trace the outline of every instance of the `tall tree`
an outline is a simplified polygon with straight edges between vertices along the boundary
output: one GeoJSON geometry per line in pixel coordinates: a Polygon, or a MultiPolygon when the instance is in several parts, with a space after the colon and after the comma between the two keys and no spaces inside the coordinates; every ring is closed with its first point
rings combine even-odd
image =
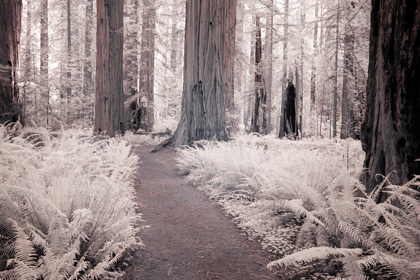
{"type": "Polygon", "coordinates": [[[354,28],[352,25],[351,15],[350,11],[351,11],[352,4],[348,3],[345,7],[345,10],[347,21],[345,25],[344,44],[344,66],[343,70],[342,103],[341,126],[341,130],[340,137],[344,139],[348,137],[354,137],[354,122],[352,100],[352,92],[353,88],[351,85],[351,81],[353,80],[354,64],[353,54],[354,52],[354,36],[355,38],[354,28]]]}
{"type": "Polygon", "coordinates": [[[18,96],[18,79],[17,75],[18,71],[20,46],[22,4],[22,0],[0,0],[0,53],[0,124],[9,121],[18,121],[20,114],[18,96]]]}
{"type": "Polygon", "coordinates": [[[92,113],[90,109],[92,106],[92,99],[94,87],[92,61],[93,60],[92,55],[93,31],[92,33],[93,25],[93,0],[86,0],[86,16],[85,23],[86,21],[85,36],[85,48],[84,52],[85,56],[84,66],[83,92],[83,101],[82,116],[86,121],[90,119],[92,113]]]}
{"type": "MultiPolygon", "coordinates": [[[[297,73],[296,82],[296,90],[298,97],[298,101],[299,107],[298,105],[299,114],[298,112],[299,117],[298,124],[298,131],[300,131],[300,134],[303,135],[303,107],[304,81],[304,62],[305,58],[304,51],[305,40],[302,36],[300,43],[300,62],[299,69],[295,72],[297,73]]],[[[300,7],[301,11],[300,16],[300,27],[302,31],[305,29],[305,0],[301,0],[300,3],[300,7]]]]}
{"type": "Polygon", "coordinates": [[[114,137],[116,133],[124,133],[124,106],[123,83],[123,20],[124,0],[97,0],[97,57],[96,80],[95,117],[94,129],[95,133],[101,133],[106,131],[107,135],[114,137]]]}
{"type": "Polygon", "coordinates": [[[340,0],[337,0],[336,24],[336,37],[335,48],[336,46],[335,55],[335,66],[334,83],[334,87],[333,106],[332,127],[332,137],[336,137],[337,133],[337,114],[338,92],[338,62],[339,40],[339,30],[340,8],[340,0]]]}
{"type": "Polygon", "coordinates": [[[139,127],[148,132],[152,131],[154,124],[154,75],[155,45],[155,29],[156,13],[155,0],[143,0],[142,27],[141,41],[140,76],[139,80],[140,84],[139,90],[140,96],[140,109],[139,107],[140,120],[139,127]]]}
{"type": "Polygon", "coordinates": [[[226,113],[228,102],[228,92],[233,91],[234,56],[235,44],[235,39],[236,0],[229,1],[221,0],[205,0],[199,1],[187,0],[187,12],[185,40],[184,82],[182,100],[181,118],[176,131],[173,137],[159,146],[161,147],[173,142],[176,146],[202,139],[211,139],[215,137],[219,140],[228,140],[229,136],[226,126],[226,113]]]}
{"type": "Polygon", "coordinates": [[[71,70],[72,52],[71,53],[72,45],[72,40],[71,19],[71,1],[67,0],[67,54],[67,74],[66,87],[67,97],[66,95],[67,101],[67,124],[71,123],[73,119],[72,114],[71,104],[72,86],[72,74],[71,70]]]}
{"type": "MultiPolygon", "coordinates": [[[[246,131],[250,130],[249,120],[252,113],[252,109],[254,93],[253,91],[255,88],[255,78],[254,76],[256,71],[255,66],[255,45],[257,33],[256,29],[251,32],[250,48],[249,73],[249,77],[254,77],[248,80],[248,89],[244,95],[244,113],[243,118],[244,126],[246,131]]],[[[256,20],[256,16],[252,15],[252,27],[256,26],[255,22],[256,20]]]]}
{"type": "Polygon", "coordinates": [[[255,94],[254,103],[254,107],[251,125],[251,131],[256,132],[262,134],[267,134],[267,97],[266,88],[263,82],[263,73],[262,50],[262,45],[260,16],[256,16],[256,30],[255,53],[255,73],[254,75],[255,79],[254,90],[255,94]]]}
{"type": "Polygon", "coordinates": [[[391,174],[390,179],[393,184],[401,184],[407,182],[415,174],[420,174],[420,162],[415,160],[420,158],[420,62],[420,1],[406,0],[390,0],[386,1],[372,0],[370,46],[370,55],[367,97],[367,108],[364,122],[362,128],[362,135],[363,147],[366,152],[364,166],[368,169],[362,178],[365,182],[367,188],[370,192],[378,183],[375,179],[377,174],[387,175],[396,170],[396,174],[391,174]]]}
{"type": "Polygon", "coordinates": [[[124,54],[124,93],[127,99],[125,106],[125,118],[126,128],[132,130],[138,127],[136,115],[137,115],[138,103],[138,78],[139,74],[138,55],[138,46],[139,14],[138,12],[139,0],[131,0],[129,1],[125,1],[125,24],[124,43],[125,47],[124,54]]]}
{"type": "Polygon", "coordinates": [[[268,102],[268,109],[267,107],[268,114],[267,119],[268,117],[267,126],[267,134],[270,134],[272,126],[271,127],[272,105],[272,96],[273,90],[272,92],[273,60],[273,47],[274,15],[274,0],[272,0],[271,3],[270,12],[266,18],[266,30],[265,57],[266,63],[264,79],[265,91],[267,96],[268,102]]]}
{"type": "Polygon", "coordinates": [[[315,0],[315,16],[313,44],[314,54],[312,62],[311,78],[310,99],[310,133],[316,135],[317,131],[316,126],[317,120],[316,115],[316,84],[317,78],[316,74],[317,68],[316,63],[317,65],[318,47],[318,17],[319,1],[315,0]]]}
{"type": "Polygon", "coordinates": [[[25,44],[25,48],[26,52],[23,53],[25,67],[22,67],[24,71],[22,71],[23,75],[22,80],[25,84],[23,88],[23,100],[22,117],[21,121],[24,126],[27,121],[28,116],[27,115],[28,100],[29,90],[28,90],[31,84],[32,78],[32,39],[31,41],[32,35],[32,0],[27,0],[26,19],[26,25],[25,44]]]}
{"type": "Polygon", "coordinates": [[[284,9],[284,24],[283,47],[283,74],[281,90],[282,91],[281,98],[280,116],[279,137],[285,136],[285,126],[284,128],[285,120],[285,108],[287,100],[287,93],[286,88],[288,85],[288,53],[289,19],[289,0],[285,0],[284,9]]]}
{"type": "Polygon", "coordinates": [[[49,102],[50,97],[49,90],[49,74],[48,70],[49,64],[49,47],[48,24],[48,0],[42,0],[41,5],[41,16],[40,49],[40,76],[41,104],[40,109],[42,110],[40,123],[45,123],[43,124],[49,125],[49,117],[50,119],[49,102]]]}

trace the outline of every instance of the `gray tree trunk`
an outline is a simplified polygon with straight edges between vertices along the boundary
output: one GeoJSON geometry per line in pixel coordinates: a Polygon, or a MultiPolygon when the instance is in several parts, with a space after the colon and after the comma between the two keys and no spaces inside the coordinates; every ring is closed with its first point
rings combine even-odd
{"type": "Polygon", "coordinates": [[[337,113],[338,93],[338,52],[339,46],[338,48],[339,42],[339,25],[340,11],[339,0],[338,1],[337,5],[336,24],[336,42],[335,61],[335,65],[334,86],[333,106],[332,127],[332,138],[336,137],[337,133],[337,113]]]}
{"type": "Polygon", "coordinates": [[[265,58],[266,64],[265,68],[264,81],[265,90],[267,97],[268,101],[267,108],[267,129],[266,133],[270,135],[272,126],[271,124],[272,112],[272,87],[273,53],[273,36],[274,28],[273,24],[274,12],[274,0],[272,0],[271,3],[270,13],[266,16],[266,29],[265,52],[265,58]]]}
{"type": "Polygon", "coordinates": [[[125,127],[130,130],[137,129],[138,127],[136,115],[138,110],[138,78],[139,74],[138,53],[138,36],[139,22],[138,7],[139,5],[138,0],[125,1],[125,19],[126,17],[125,30],[127,31],[124,35],[124,43],[125,47],[124,58],[124,93],[128,101],[125,105],[125,127]]]}
{"type": "Polygon", "coordinates": [[[390,0],[386,1],[372,0],[370,47],[370,57],[367,93],[367,109],[362,127],[362,137],[363,147],[366,153],[364,165],[367,170],[362,177],[369,192],[379,183],[374,177],[378,174],[387,175],[393,171],[397,172],[389,177],[392,184],[403,184],[412,178],[414,174],[420,174],[420,162],[415,160],[420,158],[420,62],[420,5],[418,1],[406,0],[390,0]]]}
{"type": "Polygon", "coordinates": [[[71,97],[72,93],[72,78],[71,67],[72,55],[71,48],[72,44],[71,27],[71,1],[67,0],[67,70],[66,91],[67,106],[66,108],[67,110],[66,123],[70,125],[73,120],[72,107],[71,103],[72,103],[71,97]]]}
{"type": "Polygon", "coordinates": [[[282,90],[281,96],[280,119],[279,133],[279,137],[281,138],[286,135],[285,134],[285,126],[284,128],[285,120],[285,109],[286,99],[287,99],[285,90],[289,81],[287,81],[288,77],[288,39],[289,33],[288,35],[289,18],[288,20],[289,14],[289,0],[285,0],[285,7],[284,26],[283,59],[283,74],[281,92],[282,90]]]}
{"type": "Polygon", "coordinates": [[[48,0],[42,0],[41,5],[41,21],[40,44],[40,79],[41,101],[41,118],[40,123],[44,123],[48,126],[50,122],[49,99],[50,99],[49,90],[49,73],[48,69],[49,63],[49,47],[48,24],[48,0]]]}
{"type": "MultiPolygon", "coordinates": [[[[347,22],[345,29],[344,40],[344,62],[343,77],[342,100],[342,108],[341,131],[340,135],[341,139],[345,139],[349,137],[354,137],[354,118],[352,102],[352,92],[353,88],[350,82],[353,80],[354,74],[353,76],[354,62],[353,56],[354,50],[354,28],[351,24],[351,22],[347,22]]],[[[347,13],[347,17],[350,17],[350,4],[346,8],[347,13]]]]}
{"type": "Polygon", "coordinates": [[[18,95],[18,79],[17,75],[19,64],[21,26],[22,6],[22,0],[0,0],[0,66],[0,124],[10,121],[15,122],[19,120],[20,114],[18,95]]]}
{"type": "Polygon", "coordinates": [[[166,143],[173,142],[176,146],[187,144],[192,141],[203,139],[209,139],[228,140],[229,136],[226,126],[226,114],[229,92],[233,91],[234,56],[235,42],[236,0],[227,1],[223,0],[205,0],[199,1],[187,0],[187,13],[185,43],[184,86],[182,100],[181,118],[173,138],[166,143]]]}
{"type": "Polygon", "coordinates": [[[20,69],[25,69],[20,73],[23,73],[23,77],[21,74],[21,79],[25,84],[23,91],[23,98],[21,122],[24,126],[29,118],[27,115],[27,108],[28,102],[27,102],[29,90],[28,90],[32,80],[32,39],[31,41],[32,33],[32,1],[28,0],[27,3],[26,23],[25,54],[24,61],[25,65],[20,69]]]}
{"type": "MultiPolygon", "coordinates": [[[[300,131],[301,136],[303,136],[303,102],[304,86],[304,82],[303,78],[304,76],[304,62],[305,58],[304,53],[304,49],[305,41],[303,37],[302,38],[300,44],[300,63],[299,68],[300,68],[297,72],[297,78],[296,76],[297,84],[296,88],[298,99],[299,116],[298,131],[300,131]],[[300,70],[300,75],[299,73],[300,70]]],[[[300,21],[301,29],[304,30],[305,28],[305,0],[301,0],[300,5],[301,12],[300,17],[300,21]]]]}
{"type": "Polygon", "coordinates": [[[267,134],[267,95],[265,90],[265,86],[262,79],[263,75],[262,50],[262,44],[261,31],[260,18],[258,15],[256,18],[256,31],[255,52],[255,56],[254,91],[255,93],[253,114],[251,124],[251,131],[261,134],[267,134]]]}
{"type": "Polygon", "coordinates": [[[315,18],[313,44],[314,54],[312,62],[311,78],[310,101],[310,134],[316,135],[317,133],[316,124],[318,120],[317,119],[316,114],[317,116],[316,109],[316,83],[317,77],[316,73],[317,69],[316,65],[317,61],[318,49],[318,7],[319,0],[315,0],[315,18]]]}
{"type": "Polygon", "coordinates": [[[153,131],[154,121],[154,80],[155,34],[155,27],[156,13],[155,0],[143,0],[142,27],[141,41],[140,76],[139,80],[140,84],[139,91],[140,95],[139,112],[140,116],[139,117],[139,127],[148,132],[153,131]]]}
{"type": "Polygon", "coordinates": [[[118,133],[124,133],[124,106],[123,83],[123,18],[124,0],[97,0],[97,51],[96,86],[95,115],[94,132],[99,133],[106,132],[110,137],[114,137],[118,133]]]}
{"type": "MultiPolygon", "coordinates": [[[[250,127],[249,121],[251,117],[252,113],[252,108],[254,96],[253,91],[255,87],[255,79],[249,79],[248,84],[248,88],[245,94],[245,98],[244,113],[243,120],[245,128],[246,131],[250,131],[250,127]]],[[[249,77],[254,77],[255,73],[255,45],[257,30],[252,31],[251,40],[250,50],[249,77]]],[[[253,14],[252,19],[252,26],[256,26],[254,25],[256,18],[253,14]]]]}
{"type": "Polygon", "coordinates": [[[92,53],[93,31],[92,33],[93,25],[93,0],[87,0],[86,5],[86,15],[85,42],[85,57],[84,65],[83,96],[83,100],[84,100],[82,117],[88,122],[93,112],[91,112],[92,105],[92,99],[94,92],[93,70],[92,61],[93,60],[92,53]]]}

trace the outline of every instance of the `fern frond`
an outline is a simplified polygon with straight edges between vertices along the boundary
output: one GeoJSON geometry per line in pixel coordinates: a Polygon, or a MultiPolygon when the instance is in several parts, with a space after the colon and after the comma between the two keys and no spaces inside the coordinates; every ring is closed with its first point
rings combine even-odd
{"type": "Polygon", "coordinates": [[[19,275],[17,267],[12,269],[7,270],[3,271],[0,271],[0,279],[7,280],[17,280],[19,279],[19,275]]]}
{"type": "Polygon", "coordinates": [[[363,271],[356,261],[360,260],[358,255],[352,255],[350,256],[346,256],[340,259],[343,265],[344,271],[348,279],[353,279],[358,278],[365,277],[363,271]]]}
{"type": "Polygon", "coordinates": [[[377,256],[375,255],[369,255],[357,261],[357,265],[361,268],[369,269],[376,266],[377,264],[377,256]]]}
{"type": "Polygon", "coordinates": [[[349,237],[356,242],[366,248],[368,248],[374,245],[370,240],[369,242],[369,238],[366,236],[358,229],[351,224],[343,221],[339,221],[338,227],[345,235],[349,237]]]}
{"type": "Polygon", "coordinates": [[[300,199],[292,199],[294,200],[285,201],[283,205],[284,208],[290,210],[294,212],[299,216],[301,217],[305,217],[324,227],[326,227],[326,225],[317,217],[312,213],[311,212],[306,210],[303,206],[303,201],[300,199]]]}
{"type": "Polygon", "coordinates": [[[363,253],[362,249],[335,248],[330,247],[315,247],[296,252],[281,259],[271,262],[267,266],[268,268],[293,266],[301,264],[305,264],[313,261],[329,259],[329,258],[334,257],[357,256],[363,253]]]}

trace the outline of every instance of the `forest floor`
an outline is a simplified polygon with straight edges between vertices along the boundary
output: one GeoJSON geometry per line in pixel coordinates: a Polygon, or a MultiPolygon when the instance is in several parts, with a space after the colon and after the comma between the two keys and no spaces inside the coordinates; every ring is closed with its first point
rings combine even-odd
{"type": "Polygon", "coordinates": [[[258,242],[249,240],[244,233],[233,224],[230,216],[227,216],[221,207],[207,198],[205,194],[192,185],[185,182],[183,176],[177,172],[175,153],[174,149],[165,149],[155,154],[149,153],[154,146],[137,146],[134,151],[139,155],[140,161],[136,179],[136,186],[138,209],[142,214],[143,221],[138,226],[142,228],[140,234],[144,247],[134,251],[132,261],[126,272],[126,279],[146,279],[150,280],[173,279],[276,279],[275,272],[267,269],[265,265],[273,259],[270,253],[264,251],[258,242]]]}

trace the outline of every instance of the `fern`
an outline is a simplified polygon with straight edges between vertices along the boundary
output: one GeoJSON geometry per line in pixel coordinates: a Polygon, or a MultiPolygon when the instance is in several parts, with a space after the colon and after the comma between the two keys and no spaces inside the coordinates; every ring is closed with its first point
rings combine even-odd
{"type": "Polygon", "coordinates": [[[51,137],[45,130],[35,133],[22,130],[17,126],[5,127],[0,126],[0,216],[0,260],[7,260],[8,265],[5,271],[0,272],[0,279],[80,279],[89,275],[90,279],[113,279],[119,273],[113,272],[116,263],[123,255],[127,248],[141,244],[135,237],[137,233],[134,225],[140,217],[135,213],[134,192],[132,184],[133,174],[137,164],[137,159],[130,151],[131,147],[119,139],[108,139],[105,146],[80,140],[85,131],[62,131],[58,138],[51,137]]]}
{"type": "Polygon", "coordinates": [[[283,258],[269,263],[266,267],[272,268],[276,266],[279,267],[283,267],[299,265],[305,264],[314,261],[321,260],[325,260],[334,257],[340,257],[357,256],[363,253],[363,249],[354,249],[325,247],[323,247],[315,247],[296,252],[283,258]]]}

